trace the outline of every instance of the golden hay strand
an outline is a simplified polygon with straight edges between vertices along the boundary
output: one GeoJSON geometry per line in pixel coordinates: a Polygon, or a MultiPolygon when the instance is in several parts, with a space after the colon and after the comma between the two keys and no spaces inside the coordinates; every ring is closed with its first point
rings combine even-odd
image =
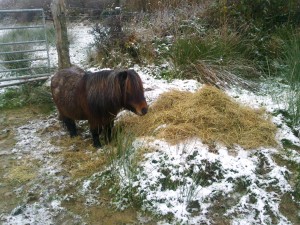
{"type": "Polygon", "coordinates": [[[249,107],[243,106],[239,104],[233,99],[217,88],[210,86],[205,86],[195,93],[174,90],[163,94],[156,101],[150,108],[148,114],[142,117],[130,116],[124,117],[121,122],[130,132],[134,132],[137,136],[153,135],[159,138],[163,138],[171,143],[177,143],[183,140],[194,137],[199,137],[206,143],[220,142],[228,146],[237,144],[245,148],[256,148],[262,146],[276,146],[275,136],[276,128],[266,116],[263,110],[254,110],[249,107]]]}

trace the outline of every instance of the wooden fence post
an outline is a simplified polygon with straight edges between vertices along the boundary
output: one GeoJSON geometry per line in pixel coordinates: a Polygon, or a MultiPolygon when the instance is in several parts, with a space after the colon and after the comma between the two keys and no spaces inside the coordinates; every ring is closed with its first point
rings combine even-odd
{"type": "Polygon", "coordinates": [[[58,65],[59,69],[67,68],[71,66],[70,58],[69,53],[69,44],[67,32],[66,17],[65,5],[64,0],[53,0],[51,4],[51,8],[54,24],[54,25],[56,32],[56,44],[58,56],[58,65]]]}

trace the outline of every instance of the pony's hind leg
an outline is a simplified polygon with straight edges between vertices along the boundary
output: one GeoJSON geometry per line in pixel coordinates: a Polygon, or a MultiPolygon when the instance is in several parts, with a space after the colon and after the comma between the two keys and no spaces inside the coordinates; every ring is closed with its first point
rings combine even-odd
{"type": "Polygon", "coordinates": [[[68,130],[71,137],[77,136],[77,130],[76,126],[75,121],[69,118],[64,117],[63,119],[62,117],[63,124],[67,127],[67,131],[68,130]]]}

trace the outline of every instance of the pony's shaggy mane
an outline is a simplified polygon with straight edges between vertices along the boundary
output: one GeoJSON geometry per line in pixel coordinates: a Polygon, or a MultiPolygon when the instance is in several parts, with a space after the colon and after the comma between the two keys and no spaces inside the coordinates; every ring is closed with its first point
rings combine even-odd
{"type": "Polygon", "coordinates": [[[118,77],[119,71],[104,70],[94,73],[86,73],[84,79],[86,79],[86,83],[87,99],[90,110],[95,114],[101,115],[105,115],[109,113],[116,113],[122,104],[122,93],[120,83],[120,81],[118,77]]]}
{"type": "Polygon", "coordinates": [[[120,109],[120,106],[124,106],[124,102],[126,102],[126,91],[130,86],[130,92],[136,93],[135,97],[139,98],[143,98],[143,92],[142,83],[137,73],[132,70],[125,71],[113,70],[104,70],[99,72],[91,73],[86,73],[84,77],[86,81],[86,87],[88,104],[93,114],[104,115],[113,115],[117,114],[120,109]],[[127,73],[127,76],[124,78],[121,73],[127,73]]]}

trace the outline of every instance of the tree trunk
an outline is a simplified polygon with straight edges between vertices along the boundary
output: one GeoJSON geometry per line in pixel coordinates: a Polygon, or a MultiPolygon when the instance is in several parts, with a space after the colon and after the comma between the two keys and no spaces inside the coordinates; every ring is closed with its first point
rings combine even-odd
{"type": "Polygon", "coordinates": [[[56,44],[58,56],[58,65],[59,69],[67,68],[71,66],[69,52],[69,44],[67,32],[66,19],[65,5],[64,0],[53,0],[51,4],[51,8],[54,24],[54,25],[56,32],[56,44]]]}

